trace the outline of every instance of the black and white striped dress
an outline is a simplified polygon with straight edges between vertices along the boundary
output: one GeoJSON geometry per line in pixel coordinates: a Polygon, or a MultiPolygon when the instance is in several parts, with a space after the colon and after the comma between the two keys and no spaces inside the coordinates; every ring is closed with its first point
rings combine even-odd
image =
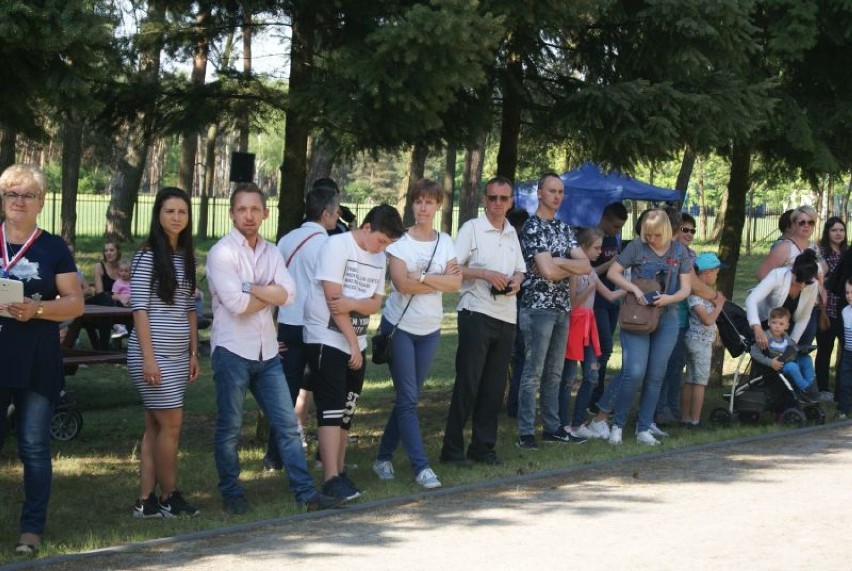
{"type": "Polygon", "coordinates": [[[193,293],[188,282],[184,281],[185,270],[182,257],[174,255],[173,260],[179,285],[173,305],[167,304],[157,296],[155,282],[152,288],[153,255],[149,250],[139,250],[132,260],[131,293],[131,307],[134,311],[147,310],[154,355],[161,372],[161,383],[157,386],[150,386],[143,378],[143,358],[134,327],[128,343],[127,364],[131,379],[138,391],[146,409],[169,409],[182,407],[184,393],[189,379],[190,365],[190,334],[188,312],[195,311],[193,293]]]}

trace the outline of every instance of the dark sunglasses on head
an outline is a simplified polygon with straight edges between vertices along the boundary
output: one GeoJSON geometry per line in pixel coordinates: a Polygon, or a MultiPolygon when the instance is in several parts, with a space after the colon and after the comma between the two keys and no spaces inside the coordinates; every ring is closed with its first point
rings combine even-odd
{"type": "Polygon", "coordinates": [[[486,194],[486,198],[491,202],[495,202],[499,201],[504,203],[508,202],[511,198],[510,196],[500,195],[490,195],[486,194]]]}
{"type": "Polygon", "coordinates": [[[681,227],[680,230],[683,233],[691,234],[695,234],[697,229],[693,228],[685,227],[681,227]]]}
{"type": "Polygon", "coordinates": [[[815,220],[798,220],[797,223],[798,226],[805,226],[805,225],[813,227],[815,226],[816,222],[815,220]]]}

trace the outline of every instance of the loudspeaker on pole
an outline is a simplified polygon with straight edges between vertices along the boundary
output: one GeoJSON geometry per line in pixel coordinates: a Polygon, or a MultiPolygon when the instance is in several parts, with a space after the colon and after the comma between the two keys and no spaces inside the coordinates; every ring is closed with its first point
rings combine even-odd
{"type": "Polygon", "coordinates": [[[251,182],[254,180],[255,166],[255,154],[235,151],[231,155],[230,175],[229,180],[236,183],[245,182],[251,182]]]}

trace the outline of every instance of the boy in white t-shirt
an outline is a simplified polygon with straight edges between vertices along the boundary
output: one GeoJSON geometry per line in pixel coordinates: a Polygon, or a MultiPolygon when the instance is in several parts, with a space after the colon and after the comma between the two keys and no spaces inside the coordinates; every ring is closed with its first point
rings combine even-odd
{"type": "Polygon", "coordinates": [[[361,494],[344,472],[346,444],[356,405],[364,381],[366,336],[370,315],[380,310],[385,289],[385,248],[403,235],[404,229],[399,213],[391,206],[384,204],[374,208],[367,214],[361,227],[351,232],[329,237],[320,252],[312,289],[308,293],[304,313],[304,341],[310,367],[315,376],[315,399],[317,414],[319,447],[324,471],[323,494],[352,500],[361,494]]]}

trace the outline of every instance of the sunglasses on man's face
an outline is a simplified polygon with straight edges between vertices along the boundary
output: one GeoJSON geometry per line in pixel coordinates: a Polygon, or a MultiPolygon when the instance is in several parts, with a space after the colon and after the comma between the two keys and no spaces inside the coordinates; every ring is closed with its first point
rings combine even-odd
{"type": "Polygon", "coordinates": [[[486,198],[491,202],[495,202],[499,201],[505,203],[507,203],[511,198],[510,196],[502,195],[490,195],[486,194],[486,198]]]}
{"type": "Polygon", "coordinates": [[[797,223],[798,226],[807,226],[814,227],[816,223],[815,220],[798,220],[797,223]]]}
{"type": "Polygon", "coordinates": [[[689,234],[695,234],[696,232],[696,228],[683,227],[679,229],[682,233],[689,234]]]}

